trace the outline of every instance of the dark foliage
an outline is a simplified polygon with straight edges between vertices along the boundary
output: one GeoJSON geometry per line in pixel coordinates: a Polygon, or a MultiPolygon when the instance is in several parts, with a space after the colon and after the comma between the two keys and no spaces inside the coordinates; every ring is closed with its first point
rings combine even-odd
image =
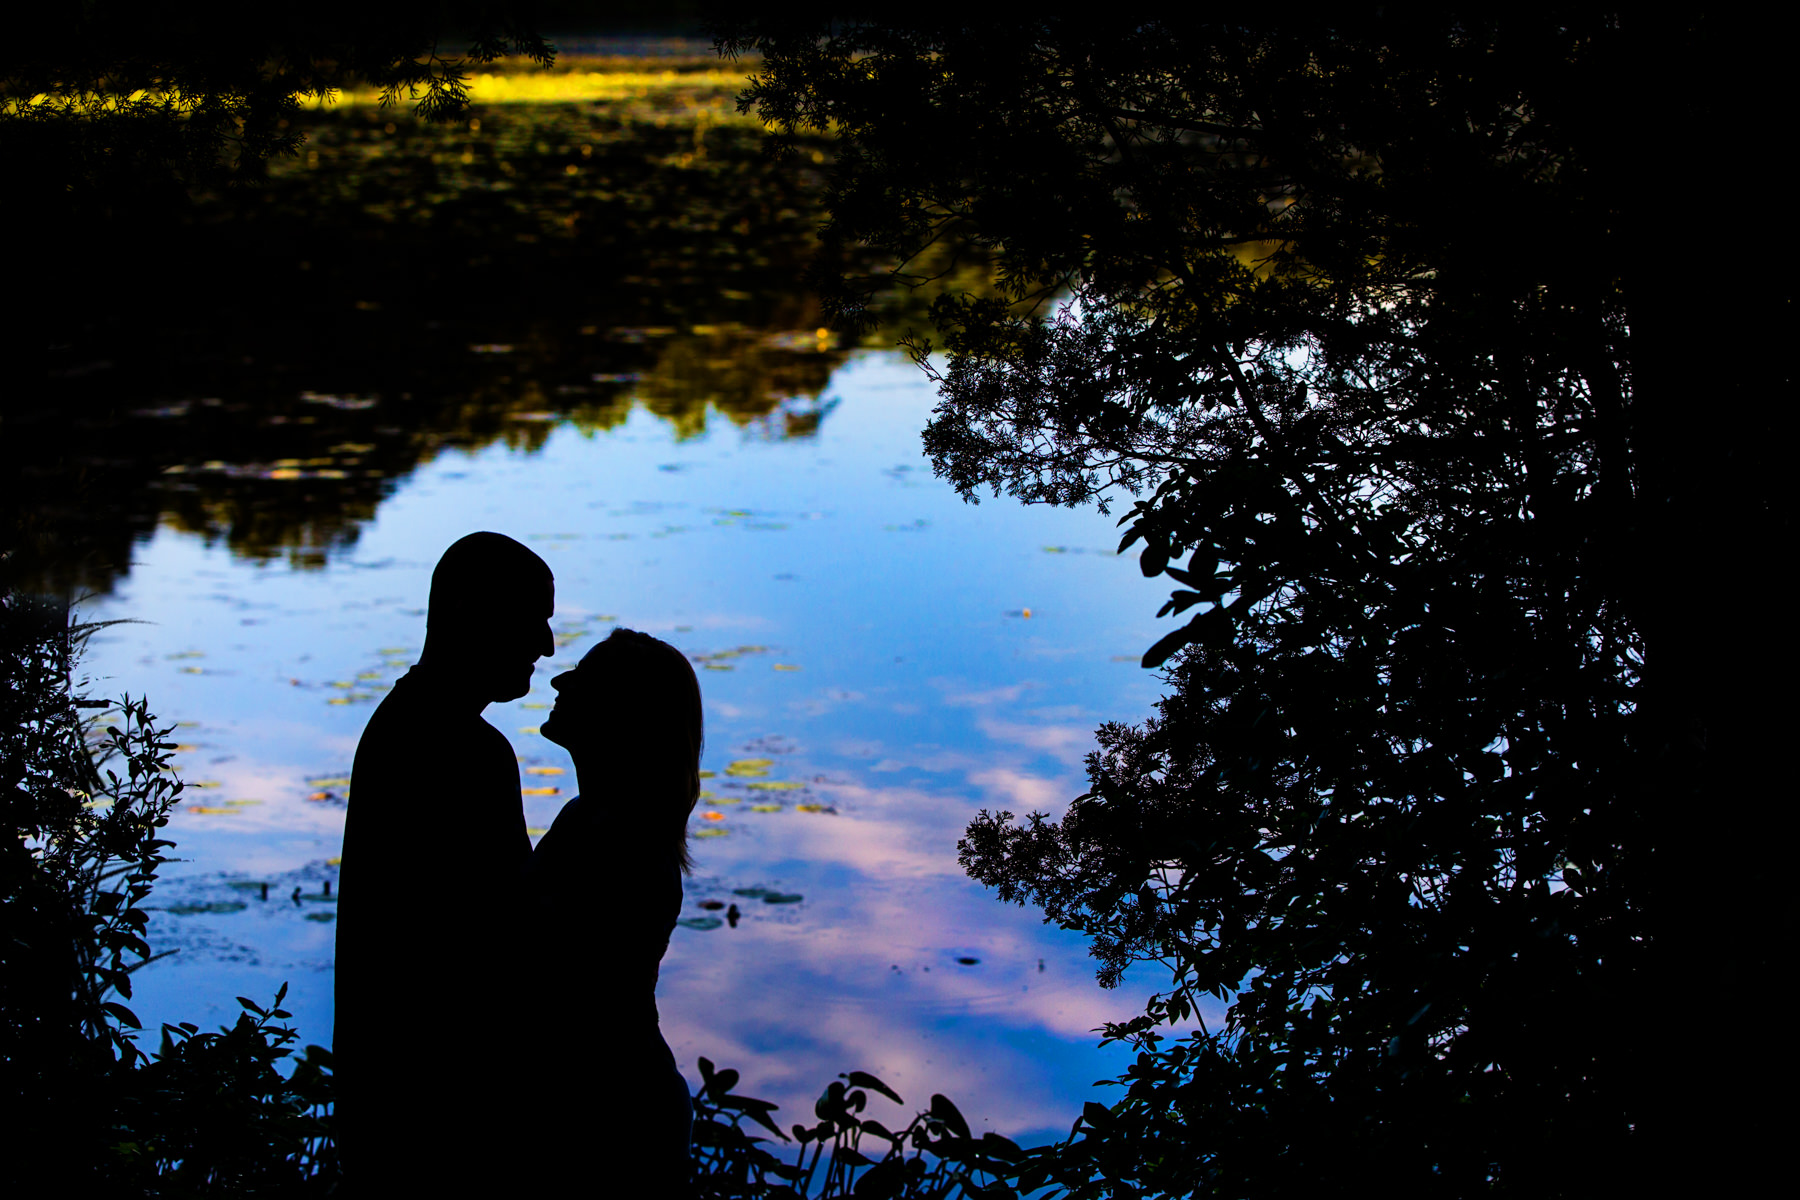
{"type": "Polygon", "coordinates": [[[171,842],[158,836],[183,788],[166,767],[170,744],[141,699],[113,704],[78,697],[73,674],[77,647],[94,626],[69,626],[64,605],[0,592],[0,796],[7,808],[0,882],[4,926],[0,933],[0,1055],[5,1063],[10,1171],[13,1179],[77,1194],[288,1195],[321,1190],[333,1176],[328,1124],[329,1052],[312,1046],[285,1076],[278,1068],[296,1035],[282,1025],[285,985],[270,1009],[244,998],[236,1026],[209,1034],[188,1023],[163,1028],[159,1053],[148,1055],[139,1047],[139,1020],[129,1007],[132,973],[157,958],[143,938],[146,900],[171,842]]]}
{"type": "MultiPolygon", "coordinates": [[[[1728,851],[1692,811],[1770,794],[1773,717],[1749,700],[1755,668],[1719,655],[1689,607],[1671,604],[1671,562],[1720,537],[1751,553],[1789,528],[1772,453],[1788,359],[1736,357],[1728,388],[1650,330],[1737,333],[1695,303],[1703,265],[1648,257],[1657,220],[1707,194],[1707,181],[1666,162],[1672,141],[1753,111],[1768,82],[1728,76],[1721,25],[1658,25],[1586,7],[1554,20],[1530,13],[1336,14],[1318,23],[1097,18],[746,25],[725,43],[764,57],[748,103],[792,133],[828,127],[840,134],[825,241],[875,244],[904,261],[953,231],[991,251],[1015,299],[1060,290],[1067,303],[1047,322],[991,299],[939,300],[933,315],[946,348],[939,404],[924,440],[940,472],[961,489],[1069,505],[1132,496],[1124,545],[1176,586],[1162,613],[1187,617],[1144,655],[1172,687],[1150,722],[1102,727],[1086,793],[1060,822],[983,813],[961,847],[971,875],[1092,938],[1105,984],[1134,961],[1162,962],[1173,979],[1137,1019],[1106,1031],[1141,1048],[1120,1103],[1088,1112],[1046,1171],[1077,1194],[1575,1194],[1633,1179],[1749,1175],[1762,1150],[1747,1066],[1655,1057],[1668,1034],[1643,1007],[1719,957],[1705,938],[1732,920],[1733,976],[1745,987],[1771,980],[1782,897],[1770,865],[1740,871],[1741,905],[1695,899],[1685,876],[1728,851]],[[1651,64],[1671,65],[1681,44],[1689,86],[1648,123],[1651,64]],[[1689,409],[1700,383],[1731,397],[1738,426],[1700,428],[1689,409]],[[1649,1167],[1690,1119],[1722,1140],[1649,1167]],[[1209,997],[1229,1004],[1223,1026],[1173,1040],[1164,1027],[1198,1021],[1209,997]],[[1721,719],[1703,695],[1746,699],[1721,719]],[[1688,1104],[1728,1096],[1698,1119],[1688,1104]]],[[[1790,287],[1743,288],[1743,330],[1785,330],[1790,287]]],[[[842,320],[861,321],[868,280],[824,276],[842,320]]],[[[1739,125],[1730,146],[1764,148],[1739,125]]]]}

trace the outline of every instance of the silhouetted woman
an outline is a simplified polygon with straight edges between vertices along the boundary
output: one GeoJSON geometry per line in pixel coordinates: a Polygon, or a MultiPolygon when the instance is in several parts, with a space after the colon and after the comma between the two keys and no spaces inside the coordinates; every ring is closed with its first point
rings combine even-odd
{"type": "Polygon", "coordinates": [[[657,1186],[643,1195],[682,1195],[687,1187],[692,1110],[688,1088],[660,1031],[655,995],[659,964],[680,912],[683,875],[691,871],[686,825],[699,793],[703,719],[698,679],[684,655],[670,645],[640,632],[619,628],[552,683],[558,699],[540,731],[571,752],[581,793],[566,804],[533,853],[531,875],[544,929],[536,1016],[554,1033],[534,1051],[542,1133],[529,1173],[591,1193],[622,1168],[657,1186]]]}

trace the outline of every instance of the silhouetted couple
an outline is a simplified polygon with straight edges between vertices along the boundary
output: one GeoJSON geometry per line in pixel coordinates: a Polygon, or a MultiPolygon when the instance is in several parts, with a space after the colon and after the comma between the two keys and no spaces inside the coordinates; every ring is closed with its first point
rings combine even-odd
{"type": "Polygon", "coordinates": [[[337,1126],[347,1188],[353,1196],[565,1192],[683,1195],[689,1184],[689,1091],[659,1030],[655,991],[659,963],[678,916],[688,858],[686,824],[698,795],[703,713],[696,675],[680,651],[648,635],[620,628],[552,682],[558,699],[541,732],[571,752],[580,786],[533,852],[524,822],[518,762],[507,739],[480,716],[485,705],[526,695],[538,657],[553,655],[554,582],[547,564],[523,545],[497,533],[475,533],[450,546],[432,576],[424,651],[371,716],[356,753],[346,826],[337,940],[335,1062],[338,1087],[337,1126]]]}

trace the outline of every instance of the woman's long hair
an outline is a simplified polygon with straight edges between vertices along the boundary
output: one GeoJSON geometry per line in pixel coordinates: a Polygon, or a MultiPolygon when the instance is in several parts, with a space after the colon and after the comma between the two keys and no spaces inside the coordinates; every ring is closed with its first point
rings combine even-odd
{"type": "Polygon", "coordinates": [[[637,630],[618,628],[583,657],[578,668],[583,676],[585,705],[616,766],[618,808],[608,816],[611,821],[646,838],[650,846],[671,845],[682,874],[690,874],[693,867],[686,824],[700,793],[699,763],[703,744],[703,709],[697,676],[684,654],[669,644],[637,630]]]}

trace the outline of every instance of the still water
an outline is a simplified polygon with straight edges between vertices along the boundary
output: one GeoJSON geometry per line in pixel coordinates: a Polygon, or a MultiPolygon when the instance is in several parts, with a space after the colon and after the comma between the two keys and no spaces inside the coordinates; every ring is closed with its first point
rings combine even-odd
{"type": "MultiPolygon", "coordinates": [[[[438,455],[398,482],[356,534],[312,562],[254,556],[168,522],[134,544],[129,573],[81,613],[87,619],[130,618],[95,637],[85,662],[95,694],[146,694],[181,744],[176,766],[191,787],[168,832],[179,844],[152,903],[152,946],[180,951],[138,973],[134,1008],[144,1021],[230,1022],[239,994],[265,1002],[284,980],[301,1042],[330,1044],[336,872],[353,751],[374,702],[418,653],[430,571],[443,547],[473,529],[501,530],[530,544],[555,571],[557,648],[524,700],[487,709],[525,769],[527,825],[541,832],[575,788],[567,753],[534,733],[551,697],[547,681],[618,623],[661,635],[695,659],[706,699],[708,790],[695,815],[697,866],[658,987],[665,1034],[692,1082],[698,1055],[743,1072],[742,1092],[775,1101],[791,1125],[840,1071],[871,1070],[917,1106],[944,1092],[975,1126],[1031,1142],[1065,1134],[1096,1081],[1122,1071],[1127,1052],[1096,1047],[1096,1026],[1134,1014],[1157,981],[1147,970],[1113,993],[1097,988],[1082,939],[1043,925],[1036,911],[1003,905],[960,872],[955,843],[978,808],[1060,812],[1083,788],[1082,760],[1099,722],[1148,716],[1160,685],[1136,660],[1160,632],[1160,593],[1116,547],[1113,517],[992,500],[969,506],[932,475],[918,439],[936,396],[920,371],[895,353],[857,351],[831,373],[817,426],[798,438],[767,422],[671,425],[639,407],[610,429],[584,428],[546,412],[512,415],[549,429],[438,455]]],[[[482,846],[471,845],[418,900],[420,920],[451,920],[486,901],[482,846]]],[[[460,976],[483,969],[483,946],[457,963],[419,963],[419,988],[405,1003],[455,1006],[460,976]]],[[[635,900],[597,871],[592,883],[593,955],[607,954],[609,925],[635,920],[635,900]]],[[[581,997],[572,995],[516,1037],[531,1046],[584,1044],[581,997]]],[[[470,1013],[470,1043],[494,1036],[470,1013]]]]}

